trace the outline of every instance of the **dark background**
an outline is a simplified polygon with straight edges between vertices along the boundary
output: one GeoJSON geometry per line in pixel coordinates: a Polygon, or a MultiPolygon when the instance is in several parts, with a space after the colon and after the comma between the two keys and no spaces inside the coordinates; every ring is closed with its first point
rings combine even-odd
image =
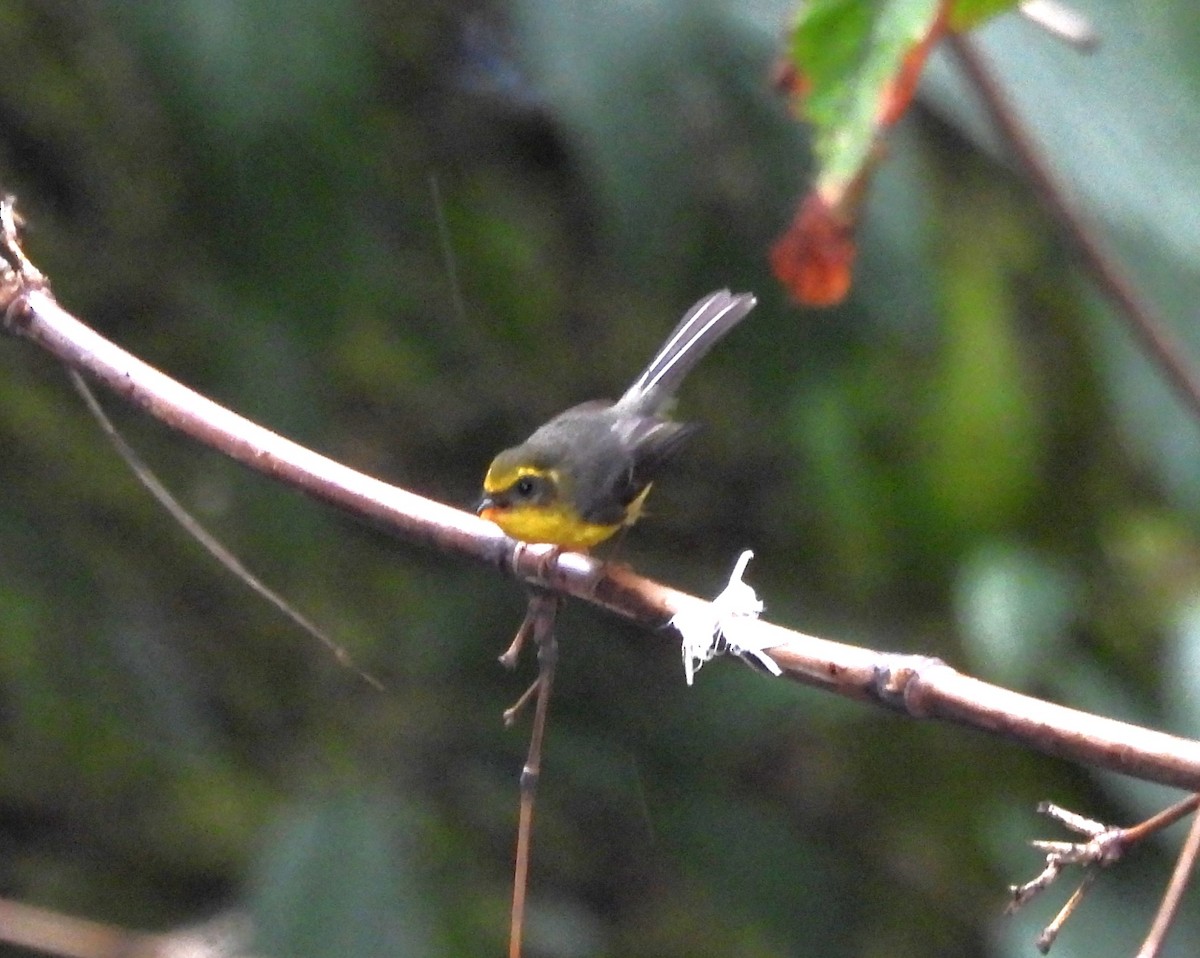
{"type": "MultiPolygon", "coordinates": [[[[994,143],[948,60],[933,63],[918,105],[897,129],[868,205],[856,288],[845,306],[820,312],[789,306],[764,265],[811,173],[805,136],[769,86],[787,5],[516,0],[510,4],[175,0],[154,4],[0,1],[0,179],[29,217],[28,249],[66,307],[144,359],[257,421],[350,465],[448,503],[470,504],[490,456],[569,403],[621,392],[688,304],[714,287],[755,290],[761,305],[686,384],[679,415],[708,424],[622,548],[624,560],[679,587],[713,594],[744,547],[757,551],[749,574],[774,621],[847,642],[940,656],[982,678],[1068,704],[1194,736],[1200,724],[1200,462],[1195,421],[1178,406],[994,143]]],[[[503,729],[499,715],[529,681],[495,664],[524,612],[520,588],[491,571],[390,539],[233,465],[103,397],[125,433],[201,521],[387,684],[378,694],[208,558],[147,496],[111,450],[53,361],[13,339],[0,354],[0,895],[91,919],[159,931],[234,914],[251,915],[261,956],[499,955],[505,943],[523,728],[503,729]]],[[[1039,756],[961,728],[921,724],[716,662],[687,689],[675,643],[574,605],[559,626],[562,654],[533,849],[529,956],[1025,956],[1070,886],[1005,919],[1006,888],[1041,867],[1026,839],[1061,836],[1032,812],[1047,797],[1097,818],[1130,823],[1176,795],[1039,756]]],[[[984,30],[985,47],[1063,181],[1161,313],[1192,345],[1200,281],[1200,24],[1187,0],[1142,7],[1080,2],[1105,37],[1100,52],[1083,57],[1011,15],[984,30]]],[[[1104,877],[1058,943],[1056,956],[1129,955],[1145,930],[1182,833],[1178,827],[1104,877]]],[[[1196,954],[1200,916],[1193,904],[1168,954],[1196,954]]]]}

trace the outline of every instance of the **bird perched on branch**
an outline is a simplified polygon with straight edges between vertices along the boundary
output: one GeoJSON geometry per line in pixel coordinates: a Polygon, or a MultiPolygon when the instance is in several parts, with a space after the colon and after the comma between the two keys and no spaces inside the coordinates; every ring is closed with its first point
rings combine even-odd
{"type": "Polygon", "coordinates": [[[707,352],[751,311],[757,300],[750,294],[719,290],[699,300],[686,313],[643,372],[616,402],[588,401],[564,411],[537,429],[524,443],[497,455],[487,472],[477,513],[499,525],[509,536],[531,543],[547,543],[573,550],[588,550],[638,520],[652,482],[699,426],[673,421],[666,416],[681,382],[707,352]]]}

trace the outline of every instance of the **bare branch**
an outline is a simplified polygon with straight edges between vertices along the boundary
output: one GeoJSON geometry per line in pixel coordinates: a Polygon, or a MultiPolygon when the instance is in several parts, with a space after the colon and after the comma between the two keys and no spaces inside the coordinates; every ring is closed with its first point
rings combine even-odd
{"type": "Polygon", "coordinates": [[[252,933],[248,919],[237,915],[222,916],[206,923],[163,934],[146,933],[77,917],[0,897],[0,943],[66,958],[248,958],[247,946],[252,933]]]}

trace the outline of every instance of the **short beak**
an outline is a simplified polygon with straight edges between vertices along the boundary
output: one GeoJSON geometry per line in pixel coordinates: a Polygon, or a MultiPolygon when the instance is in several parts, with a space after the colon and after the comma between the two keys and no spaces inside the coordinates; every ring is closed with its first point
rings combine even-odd
{"type": "Polygon", "coordinates": [[[488,496],[485,496],[480,499],[475,508],[476,515],[482,515],[487,511],[495,507],[496,504],[492,498],[488,496]]]}

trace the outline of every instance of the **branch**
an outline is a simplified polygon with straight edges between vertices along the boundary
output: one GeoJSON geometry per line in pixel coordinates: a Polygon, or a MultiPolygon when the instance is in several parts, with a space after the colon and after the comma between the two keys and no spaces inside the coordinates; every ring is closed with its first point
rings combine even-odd
{"type": "Polygon", "coordinates": [[[193,958],[241,958],[246,955],[252,929],[247,918],[233,914],[220,916],[203,924],[162,934],[134,931],[113,925],[79,918],[59,912],[0,897],[0,943],[66,958],[178,958],[183,955],[193,958]]]}
{"type": "Polygon", "coordinates": [[[1070,201],[1041,152],[1015,112],[975,43],[963,35],[950,33],[947,46],[957,59],[964,74],[976,90],[989,118],[1011,151],[1045,207],[1064,230],[1100,289],[1116,309],[1142,348],[1159,367],[1168,383],[1196,417],[1200,419],[1200,376],[1181,341],[1143,298],[1120,265],[1105,246],[1095,227],[1070,201]]]}
{"type": "MultiPolygon", "coordinates": [[[[282,437],[201,396],[109,342],[60,307],[36,270],[25,270],[23,254],[0,246],[10,268],[0,273],[0,308],[6,330],[44,349],[173,428],[247,466],[406,539],[496,567],[521,580],[587,601],[658,632],[676,615],[703,612],[708,602],[642,577],[625,568],[554,548],[517,542],[483,519],[364,475],[282,437]]],[[[1187,740],[1021,695],[961,674],[938,659],[884,652],[830,641],[758,620],[745,622],[746,644],[765,651],[781,668],[783,677],[858,700],[872,702],[916,718],[942,719],[986,731],[1050,755],[1200,792],[1200,742],[1187,740]]]]}

